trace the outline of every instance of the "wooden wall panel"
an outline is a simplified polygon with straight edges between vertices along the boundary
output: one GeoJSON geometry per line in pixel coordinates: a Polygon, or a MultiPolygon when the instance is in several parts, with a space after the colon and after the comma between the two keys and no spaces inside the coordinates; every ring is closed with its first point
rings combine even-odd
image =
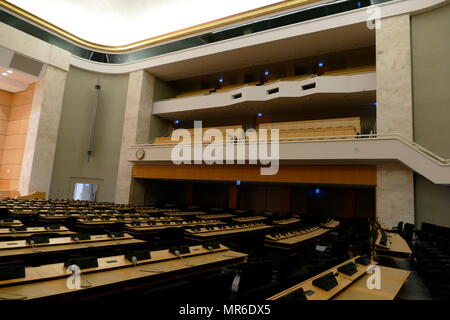
{"type": "Polygon", "coordinates": [[[260,167],[247,165],[214,165],[210,166],[204,165],[178,166],[172,165],[135,165],[133,168],[133,178],[163,179],[200,180],[223,181],[232,181],[239,180],[244,181],[267,182],[298,183],[333,184],[344,185],[376,185],[376,166],[280,166],[279,171],[276,175],[270,176],[260,175],[260,167]]]}
{"type": "Polygon", "coordinates": [[[0,90],[0,105],[4,106],[8,106],[8,107],[12,105],[12,101],[13,95],[12,93],[6,91],[0,90]]]}
{"type": "Polygon", "coordinates": [[[8,121],[10,112],[10,106],[0,105],[0,120],[3,120],[8,121]]]}
{"type": "Polygon", "coordinates": [[[21,164],[17,164],[15,165],[0,165],[0,179],[6,179],[15,180],[19,180],[20,178],[21,168],[21,164]]]}
{"type": "Polygon", "coordinates": [[[32,102],[34,91],[34,85],[30,85],[28,89],[22,92],[13,94],[5,91],[0,90],[0,195],[13,196],[17,195],[24,151],[25,147],[32,102]]]}
{"type": "Polygon", "coordinates": [[[31,108],[31,104],[27,104],[27,105],[18,106],[16,107],[10,108],[9,117],[9,121],[13,121],[20,120],[29,119],[31,108]]]}

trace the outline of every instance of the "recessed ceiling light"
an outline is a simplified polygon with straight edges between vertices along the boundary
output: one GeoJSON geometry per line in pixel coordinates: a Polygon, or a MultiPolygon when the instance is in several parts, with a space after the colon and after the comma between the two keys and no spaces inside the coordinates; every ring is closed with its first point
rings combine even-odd
{"type": "Polygon", "coordinates": [[[8,75],[9,74],[12,74],[14,72],[11,70],[7,70],[8,75]]]}
{"type": "Polygon", "coordinates": [[[2,73],[3,76],[7,76],[8,74],[5,72],[2,73]]]}

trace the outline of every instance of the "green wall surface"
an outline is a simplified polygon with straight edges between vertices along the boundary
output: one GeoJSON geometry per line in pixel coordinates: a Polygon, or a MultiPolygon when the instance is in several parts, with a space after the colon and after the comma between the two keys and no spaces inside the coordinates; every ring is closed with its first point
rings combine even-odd
{"type": "Polygon", "coordinates": [[[57,145],[49,198],[72,198],[74,181],[89,183],[90,181],[100,184],[97,201],[114,201],[117,174],[122,135],[122,130],[126,101],[128,81],[128,74],[116,75],[99,74],[71,67],[68,73],[64,95],[57,145]],[[95,103],[95,85],[100,79],[101,90],[94,135],[93,153],[88,163],[87,154],[91,124],[92,110],[95,103]]]}
{"type": "MultiPolygon", "coordinates": [[[[450,27],[450,4],[431,11],[412,16],[411,21],[412,58],[414,113],[414,138],[417,143],[443,158],[450,159],[450,92],[449,88],[450,80],[450,43],[448,39],[450,27]]],[[[415,191],[416,223],[420,228],[421,222],[429,222],[450,227],[450,187],[436,185],[416,173],[415,178],[415,191]]]]}

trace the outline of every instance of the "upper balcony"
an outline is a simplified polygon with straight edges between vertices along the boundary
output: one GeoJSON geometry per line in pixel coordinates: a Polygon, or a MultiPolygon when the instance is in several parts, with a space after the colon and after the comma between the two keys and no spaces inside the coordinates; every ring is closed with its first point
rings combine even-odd
{"type": "Polygon", "coordinates": [[[278,111],[281,104],[287,108],[294,103],[297,107],[304,102],[313,103],[324,103],[323,99],[331,99],[335,102],[340,99],[345,99],[347,103],[360,104],[366,104],[374,101],[376,88],[376,75],[374,66],[367,66],[326,72],[321,76],[310,74],[283,78],[261,83],[240,84],[227,86],[217,89],[209,89],[199,90],[183,94],[171,99],[156,101],[153,106],[153,114],[168,119],[203,119],[205,115],[213,113],[219,116],[241,115],[249,112],[253,114],[255,109],[266,112],[278,111]]]}

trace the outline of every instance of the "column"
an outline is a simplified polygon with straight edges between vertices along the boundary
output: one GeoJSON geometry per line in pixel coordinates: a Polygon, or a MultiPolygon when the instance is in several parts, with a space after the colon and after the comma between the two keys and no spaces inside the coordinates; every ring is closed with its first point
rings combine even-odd
{"type": "MultiPolygon", "coordinates": [[[[386,18],[381,21],[381,26],[376,32],[376,57],[377,79],[377,134],[392,134],[397,133],[408,139],[413,139],[412,87],[411,62],[410,15],[405,14],[397,16],[386,18]]],[[[384,224],[391,226],[396,225],[399,221],[414,222],[414,188],[413,171],[402,164],[397,162],[378,163],[377,170],[376,207],[377,219],[384,224]]]]}
{"type": "MultiPolygon", "coordinates": [[[[144,70],[139,71],[131,72],[129,78],[127,97],[123,128],[122,135],[122,139],[116,189],[115,200],[116,203],[129,203],[131,196],[132,174],[132,165],[128,160],[128,148],[134,144],[149,143],[150,122],[152,111],[154,90],[155,78],[150,74],[144,70]]],[[[133,192],[133,199],[143,199],[143,195],[139,195],[134,193],[142,193],[146,190],[142,186],[138,187],[142,182],[136,182],[133,192]]]]}
{"type": "Polygon", "coordinates": [[[64,91],[67,72],[61,69],[48,65],[45,76],[41,80],[36,83],[33,98],[30,115],[26,142],[19,186],[19,190],[21,194],[28,194],[36,191],[49,193],[56,147],[64,91]]]}

